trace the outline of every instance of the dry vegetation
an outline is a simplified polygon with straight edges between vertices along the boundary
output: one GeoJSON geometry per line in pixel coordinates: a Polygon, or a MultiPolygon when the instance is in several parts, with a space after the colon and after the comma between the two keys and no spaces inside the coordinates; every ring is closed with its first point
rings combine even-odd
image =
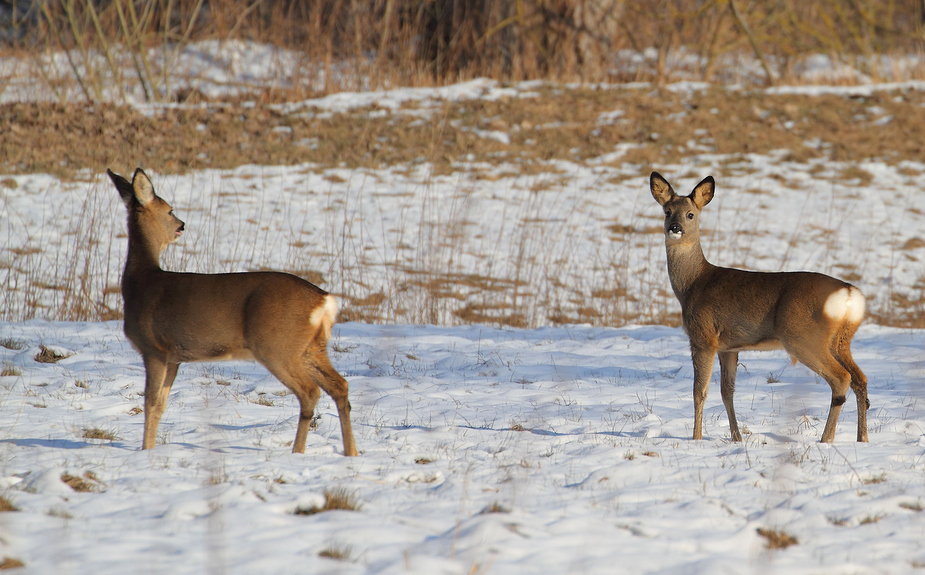
{"type": "Polygon", "coordinates": [[[77,476],[67,473],[62,474],[61,481],[67,485],[76,492],[97,492],[102,491],[102,484],[93,472],[89,471],[84,473],[83,477],[77,476]]]}
{"type": "Polygon", "coordinates": [[[10,557],[4,557],[0,563],[0,570],[17,569],[25,567],[25,563],[18,559],[10,557]]]}
{"type": "Polygon", "coordinates": [[[343,488],[333,488],[324,490],[324,504],[321,506],[313,506],[306,508],[298,507],[294,512],[295,515],[312,515],[328,511],[336,510],[359,511],[361,507],[357,499],[356,493],[350,492],[343,488]]]}
{"type": "Polygon", "coordinates": [[[43,345],[44,346],[40,346],[40,350],[33,359],[40,363],[56,363],[61,360],[66,358],[67,356],[60,354],[54,350],[43,345]]]}
{"type": "Polygon", "coordinates": [[[110,431],[98,427],[96,428],[86,428],[82,430],[81,437],[88,439],[108,441],[114,441],[118,439],[116,435],[110,431]]]}
{"type": "Polygon", "coordinates": [[[339,545],[331,545],[320,551],[319,550],[318,556],[341,561],[352,561],[353,551],[352,546],[346,545],[343,546],[339,545]]]}
{"type": "Polygon", "coordinates": [[[13,512],[19,510],[14,504],[8,496],[4,495],[0,495],[0,512],[13,512]]]}
{"type": "Polygon", "coordinates": [[[307,92],[399,85],[446,83],[483,75],[503,80],[541,79],[595,81],[651,80],[660,83],[671,79],[670,55],[680,49],[697,56],[694,73],[704,81],[747,80],[738,67],[727,64],[745,52],[763,64],[756,80],[768,84],[787,81],[806,54],[830,53],[867,76],[880,80],[893,74],[876,63],[877,55],[922,51],[923,4],[918,0],[825,0],[762,2],[751,0],[646,0],[635,2],[616,0],[413,0],[303,1],[295,0],[155,0],[147,2],[79,0],[53,2],[15,2],[5,12],[6,44],[12,49],[34,52],[68,49],[72,78],[87,101],[99,101],[109,79],[138,78],[149,101],[183,100],[192,94],[172,89],[169,74],[178,49],[195,40],[247,40],[278,45],[305,55],[290,75],[293,95],[268,89],[266,97],[304,97],[307,92]],[[621,59],[651,48],[657,55],[644,66],[620,66],[621,59]],[[152,58],[146,50],[153,46],[171,47],[161,59],[152,58]],[[117,45],[130,50],[131,59],[118,57],[117,45]]]}
{"type": "Polygon", "coordinates": [[[799,542],[797,538],[781,530],[762,528],[758,528],[757,533],[762,537],[766,539],[766,545],[768,549],[785,549],[790,546],[798,544],[799,542]]]}
{"type": "MultiPolygon", "coordinates": [[[[17,135],[0,141],[0,169],[5,173],[48,173],[72,179],[83,169],[133,169],[136,157],[165,174],[212,168],[233,168],[244,164],[273,165],[313,164],[318,167],[377,168],[406,164],[422,157],[434,165],[438,173],[448,173],[464,160],[489,164],[514,163],[526,174],[553,171],[549,166],[554,160],[584,161],[612,151],[616,143],[635,145],[620,161],[648,166],[677,162],[680,158],[706,151],[721,154],[765,153],[773,150],[790,149],[788,160],[799,162],[822,158],[849,163],[876,158],[892,163],[925,158],[925,141],[915,135],[925,133],[925,95],[917,91],[878,93],[868,97],[774,95],[761,92],[728,91],[721,88],[692,93],[630,89],[546,86],[537,90],[539,97],[445,103],[442,110],[411,122],[405,113],[418,104],[407,104],[404,111],[372,113],[369,108],[343,114],[315,114],[310,108],[286,112],[277,106],[228,103],[200,107],[162,108],[154,115],[129,107],[107,104],[90,106],[29,103],[0,106],[0,132],[17,135]],[[875,106],[898,120],[871,128],[870,108],[875,106]],[[509,145],[475,135],[474,129],[509,132],[509,145]],[[600,124],[600,116],[616,109],[624,112],[613,123],[600,124]],[[810,141],[824,141],[824,146],[808,147],[810,141]]],[[[856,167],[840,175],[846,181],[871,177],[856,167]]]]}

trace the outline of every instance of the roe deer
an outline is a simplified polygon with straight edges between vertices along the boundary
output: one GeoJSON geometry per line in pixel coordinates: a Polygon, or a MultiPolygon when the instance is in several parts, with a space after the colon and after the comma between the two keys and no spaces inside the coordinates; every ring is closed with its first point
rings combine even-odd
{"type": "Polygon", "coordinates": [[[174,215],[171,206],[157,195],[150,180],[140,168],[135,171],[132,182],[107,170],[128,210],[128,253],[121,286],[124,303],[124,333],[142,357],[146,372],[144,411],[145,417],[142,449],[154,448],[158,425],[181,362],[245,359],[258,361],[296,395],[300,405],[299,421],[292,452],[304,453],[306,439],[321,388],[333,398],[338,410],[345,456],[357,456],[351,425],[347,381],[331,366],[326,347],[338,308],[334,297],[303,279],[282,272],[258,272],[215,274],[178,273],[161,270],[159,259],[163,250],[182,235],[186,225],[174,215]]]}
{"type": "Polygon", "coordinates": [[[699,235],[699,214],[714,196],[715,184],[710,175],[701,181],[686,198],[678,196],[662,176],[653,171],[650,178],[650,190],[656,201],[664,208],[665,218],[664,226],[668,272],[672,288],[681,305],[683,327],[689,338],[694,372],[694,439],[702,439],[702,414],[715,356],[719,354],[722,398],[727,413],[733,442],[742,440],[734,413],[733,396],[739,351],[782,349],[825,379],[832,389],[832,399],[821,442],[833,442],[838,417],[850,386],[856,395],[858,406],[857,442],[868,441],[866,414],[869,404],[866,377],[852,359],[850,343],[863,318],[865,303],[862,293],[852,285],[822,274],[810,272],[757,272],[713,266],[704,258],[699,235]]]}

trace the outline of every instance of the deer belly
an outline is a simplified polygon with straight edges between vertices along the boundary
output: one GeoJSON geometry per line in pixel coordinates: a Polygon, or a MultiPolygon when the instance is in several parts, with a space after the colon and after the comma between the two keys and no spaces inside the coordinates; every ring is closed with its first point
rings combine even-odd
{"type": "Polygon", "coordinates": [[[737,352],[742,351],[766,351],[783,349],[783,346],[778,339],[766,339],[753,344],[737,345],[726,350],[729,351],[733,351],[737,352]]]}
{"type": "Polygon", "coordinates": [[[238,360],[254,361],[256,359],[249,349],[239,349],[216,356],[202,361],[215,361],[238,360]]]}
{"type": "Polygon", "coordinates": [[[194,349],[179,347],[170,354],[168,359],[173,362],[181,363],[219,361],[238,360],[243,360],[254,361],[255,357],[249,349],[243,348],[233,348],[219,347],[194,349]]]}

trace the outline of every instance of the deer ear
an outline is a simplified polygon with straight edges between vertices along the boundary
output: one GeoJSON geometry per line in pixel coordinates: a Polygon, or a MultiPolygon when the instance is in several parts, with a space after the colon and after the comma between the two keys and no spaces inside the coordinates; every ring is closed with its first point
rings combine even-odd
{"type": "Polygon", "coordinates": [[[671,186],[661,175],[656,172],[652,172],[650,179],[650,190],[654,198],[659,204],[663,206],[669,201],[676,196],[674,191],[671,186]]]}
{"type": "Polygon", "coordinates": [[[712,176],[707,176],[693,190],[689,197],[698,209],[698,210],[702,210],[713,198],[715,190],[715,183],[712,176]]]}
{"type": "Polygon", "coordinates": [[[133,176],[132,187],[134,196],[143,207],[155,199],[155,194],[153,185],[141,168],[137,168],[133,176]]]}
{"type": "Polygon", "coordinates": [[[115,186],[120,195],[121,198],[126,205],[131,205],[131,202],[134,196],[134,191],[131,183],[129,182],[123,177],[113,172],[109,169],[107,169],[107,173],[115,186]]]}

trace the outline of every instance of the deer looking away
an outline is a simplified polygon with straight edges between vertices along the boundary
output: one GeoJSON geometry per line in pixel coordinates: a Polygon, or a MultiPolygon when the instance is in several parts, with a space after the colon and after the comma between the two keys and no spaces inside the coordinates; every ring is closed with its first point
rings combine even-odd
{"type": "Polygon", "coordinates": [[[351,425],[347,381],[331,366],[326,347],[338,308],[334,297],[303,279],[282,272],[257,272],[214,274],[180,273],[161,270],[159,259],[163,250],[180,237],[186,226],[174,214],[170,205],[155,194],[151,181],[141,169],[136,169],[131,183],[110,170],[106,170],[128,209],[128,254],[121,286],[124,303],[124,333],[140,353],[146,370],[143,449],[154,448],[159,421],[181,362],[245,359],[258,361],[296,395],[301,408],[292,452],[302,454],[321,388],[333,398],[338,411],[345,456],[357,456],[351,425]]]}
{"type": "Polygon", "coordinates": [[[735,416],[733,402],[738,355],[743,350],[785,349],[793,360],[804,364],[824,379],[832,389],[832,399],[821,442],[833,442],[838,418],[849,388],[854,391],[858,405],[857,442],[868,441],[866,413],[869,408],[866,377],[852,359],[850,343],[863,318],[866,300],[855,286],[822,274],[810,272],[756,272],[714,266],[705,259],[700,243],[699,214],[714,196],[715,184],[712,177],[705,177],[687,197],[678,196],[662,176],[653,171],[650,178],[650,192],[664,210],[668,273],[672,288],[681,305],[683,327],[689,338],[694,372],[694,439],[702,439],[702,415],[715,357],[719,355],[722,399],[727,413],[733,442],[742,440],[735,416]]]}

